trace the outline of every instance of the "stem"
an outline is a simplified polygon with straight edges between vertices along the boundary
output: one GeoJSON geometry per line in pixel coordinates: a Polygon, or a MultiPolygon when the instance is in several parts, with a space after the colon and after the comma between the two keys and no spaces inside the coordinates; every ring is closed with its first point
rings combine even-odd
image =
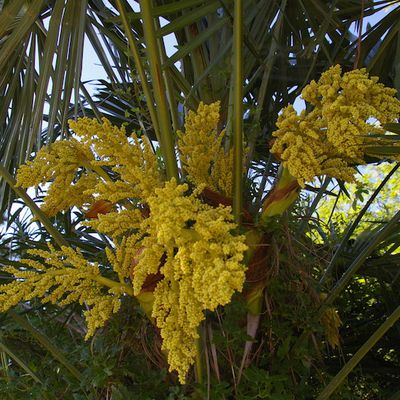
{"type": "Polygon", "coordinates": [[[233,196],[233,212],[236,223],[240,224],[241,220],[242,206],[243,180],[243,60],[242,53],[243,31],[243,7],[242,0],[235,0],[234,11],[234,45],[233,49],[234,63],[234,83],[233,126],[234,167],[233,196]]]}
{"type": "Polygon", "coordinates": [[[140,78],[147,106],[149,110],[150,115],[156,136],[159,143],[161,143],[160,136],[160,129],[158,123],[157,115],[155,110],[153,97],[150,90],[144,67],[142,63],[137,45],[129,24],[126,11],[124,6],[120,0],[116,0],[116,4],[118,9],[120,13],[120,17],[128,40],[130,52],[133,57],[136,68],[140,78]]]}
{"type": "Polygon", "coordinates": [[[99,166],[97,165],[92,165],[88,160],[87,162],[83,162],[82,165],[86,170],[95,172],[98,175],[102,178],[107,182],[112,182],[112,180],[108,174],[99,166]]]}
{"type": "Polygon", "coordinates": [[[198,383],[202,384],[204,379],[203,378],[203,367],[202,348],[203,350],[202,342],[201,329],[199,326],[198,331],[200,336],[196,341],[196,349],[195,368],[197,383],[198,383]]]}
{"type": "MultiPolygon", "coordinates": [[[[88,279],[89,278],[104,286],[112,289],[116,289],[121,292],[123,292],[133,297],[134,297],[134,295],[133,288],[124,283],[118,282],[102,276],[100,275],[88,275],[88,279]]],[[[65,269],[60,269],[56,270],[46,271],[47,276],[48,275],[61,275],[65,274],[65,269]]]]}
{"type": "MultiPolygon", "coordinates": [[[[28,375],[32,377],[35,382],[41,385],[43,385],[43,383],[37,376],[23,360],[21,359],[7,346],[4,343],[0,342],[0,349],[2,357],[5,356],[5,353],[23,369],[28,375]]],[[[6,375],[6,379],[9,383],[10,377],[8,371],[8,362],[7,357],[4,357],[4,359],[2,359],[2,363],[4,366],[6,370],[5,375],[6,375]]]]}
{"type": "Polygon", "coordinates": [[[400,317],[400,305],[395,310],[375,332],[371,336],[361,347],[354,355],[344,366],[340,371],[331,381],[320,394],[316,400],[324,400],[328,399],[331,395],[340,385],[347,376],[378,341],[394,324],[400,317]]]}
{"type": "Polygon", "coordinates": [[[110,288],[114,289],[114,288],[127,294],[133,297],[134,297],[133,288],[129,286],[126,284],[109,279],[102,276],[92,276],[92,279],[104,286],[110,288]]]}
{"type": "Polygon", "coordinates": [[[357,43],[357,49],[356,56],[354,62],[353,69],[357,69],[359,64],[361,55],[362,35],[364,16],[364,10],[365,6],[364,1],[366,0],[361,0],[361,13],[359,21],[359,29],[357,43]]]}
{"type": "Polygon", "coordinates": [[[157,107],[157,113],[160,130],[160,140],[161,150],[165,160],[167,176],[168,180],[174,178],[178,181],[178,171],[175,154],[173,133],[171,126],[171,121],[169,111],[161,69],[161,58],[158,49],[157,39],[155,29],[152,13],[152,0],[140,0],[141,13],[143,20],[143,27],[151,78],[153,83],[153,88],[154,96],[157,107]]]}
{"type": "Polygon", "coordinates": [[[83,384],[83,377],[80,371],[75,367],[74,367],[60,350],[58,346],[54,345],[47,337],[30,324],[26,317],[22,317],[13,311],[9,310],[8,313],[21,327],[27,331],[47,350],[51,353],[54,358],[62,364],[65,368],[69,370],[72,375],[79,381],[83,384]]]}
{"type": "MultiPolygon", "coordinates": [[[[179,123],[178,110],[178,106],[174,96],[175,92],[173,83],[172,81],[170,68],[163,70],[163,77],[165,84],[167,96],[167,99],[169,103],[172,122],[173,130],[176,131],[180,128],[179,123]]],[[[160,55],[160,60],[164,66],[164,64],[168,58],[166,54],[164,42],[162,36],[158,40],[158,44],[160,55]]],[[[157,30],[160,29],[159,19],[155,20],[157,30]]]]}
{"type": "MultiPolygon", "coordinates": [[[[264,70],[257,98],[257,106],[254,115],[254,121],[260,121],[262,112],[265,107],[265,99],[267,94],[268,84],[270,83],[270,79],[273,67],[276,61],[277,55],[279,54],[277,51],[283,24],[285,17],[285,11],[287,0],[281,1],[279,17],[274,25],[273,32],[271,36],[272,42],[270,46],[268,54],[265,60],[260,60],[264,70]]],[[[259,133],[260,133],[258,125],[256,129],[252,129],[248,137],[249,149],[247,153],[247,161],[246,165],[249,166],[250,162],[253,158],[253,155],[259,133]]]]}

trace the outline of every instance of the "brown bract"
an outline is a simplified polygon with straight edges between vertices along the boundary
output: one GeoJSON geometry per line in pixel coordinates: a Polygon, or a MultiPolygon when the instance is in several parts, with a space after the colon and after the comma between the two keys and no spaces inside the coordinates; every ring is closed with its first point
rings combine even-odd
{"type": "MultiPolygon", "coordinates": [[[[226,197],[219,193],[214,191],[207,187],[205,187],[202,192],[200,197],[203,202],[213,207],[217,207],[220,205],[228,206],[232,207],[233,202],[231,198],[226,197]]],[[[251,215],[247,209],[243,208],[242,213],[243,223],[253,223],[253,219],[251,215]]]]}
{"type": "MultiPolygon", "coordinates": [[[[148,292],[153,292],[155,289],[158,283],[162,280],[164,276],[159,272],[155,274],[149,274],[146,279],[142,287],[141,293],[148,292]]],[[[136,251],[135,257],[132,260],[130,267],[130,277],[133,282],[134,279],[135,272],[135,268],[139,261],[140,256],[146,248],[142,247],[136,251]]],[[[165,253],[161,258],[159,268],[160,268],[165,264],[166,258],[165,253]]]]}
{"type": "Polygon", "coordinates": [[[85,216],[92,219],[97,218],[99,214],[107,214],[111,211],[112,207],[112,203],[108,201],[104,200],[99,200],[95,202],[94,202],[87,212],[85,212],[85,216]]]}

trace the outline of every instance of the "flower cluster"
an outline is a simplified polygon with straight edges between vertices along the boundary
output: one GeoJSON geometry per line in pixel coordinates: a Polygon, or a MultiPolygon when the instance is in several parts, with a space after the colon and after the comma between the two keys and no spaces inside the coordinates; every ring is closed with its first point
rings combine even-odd
{"type": "Polygon", "coordinates": [[[28,253],[36,258],[20,260],[24,268],[8,266],[2,269],[14,276],[15,280],[8,284],[0,285],[0,311],[4,312],[22,301],[28,301],[39,297],[43,303],[49,302],[65,305],[75,302],[86,305],[91,308],[84,313],[88,326],[86,338],[92,336],[97,328],[102,327],[112,314],[117,312],[120,307],[120,301],[118,295],[118,290],[112,289],[104,290],[104,286],[98,282],[100,276],[99,265],[85,260],[79,249],[75,250],[65,246],[58,252],[49,244],[49,250],[32,250],[28,253]]]}
{"type": "Polygon", "coordinates": [[[185,121],[185,133],[178,131],[178,145],[180,153],[181,161],[188,176],[189,180],[197,186],[204,184],[211,189],[231,198],[233,183],[232,171],[233,163],[233,154],[232,150],[225,153],[223,146],[221,146],[224,136],[224,131],[218,134],[218,129],[220,102],[217,102],[207,105],[201,102],[198,108],[197,112],[189,111],[185,121]]]}
{"type": "Polygon", "coordinates": [[[80,206],[93,201],[92,193],[92,189],[98,182],[98,176],[93,174],[81,176],[82,171],[84,167],[89,167],[94,160],[94,156],[88,145],[72,138],[69,140],[56,142],[49,146],[41,148],[33,161],[29,161],[18,170],[17,179],[17,185],[25,187],[38,186],[49,181],[52,181],[41,209],[49,216],[53,216],[61,210],[65,210],[73,206],[80,206]]]}
{"type": "Polygon", "coordinates": [[[73,138],[57,142],[41,149],[34,160],[21,167],[17,176],[17,184],[26,187],[49,183],[43,209],[50,216],[73,206],[91,206],[85,215],[92,220],[83,222],[99,233],[108,235],[114,247],[106,250],[107,258],[119,282],[110,281],[100,275],[98,266],[87,263],[79,252],[64,247],[62,251],[36,252],[44,261],[25,260],[28,270],[9,267],[5,270],[14,275],[16,281],[1,287],[0,303],[3,310],[23,301],[38,297],[61,304],[78,301],[92,307],[86,314],[89,337],[119,307],[118,292],[133,293],[159,328],[171,370],[178,370],[180,382],[184,382],[187,370],[194,362],[199,323],[205,319],[204,312],[228,303],[234,292],[242,289],[245,278],[244,253],[247,249],[244,236],[236,234],[230,207],[221,205],[213,207],[201,201],[205,186],[225,196],[232,196],[232,152],[225,153],[222,145],[223,133],[218,135],[219,103],[208,105],[201,103],[197,112],[189,112],[185,125],[186,133],[179,132],[178,147],[184,170],[195,189],[190,193],[188,185],[166,180],[149,139],[132,134],[128,136],[123,128],[114,127],[106,118],[102,122],[86,118],[70,122],[70,127],[75,133],[73,138]],[[111,288],[106,294],[101,291],[102,283],[111,288]],[[127,292],[128,281],[132,285],[127,292]]]}
{"type": "Polygon", "coordinates": [[[396,90],[378,83],[378,77],[369,77],[365,69],[355,70],[343,74],[339,65],[331,68],[322,75],[318,82],[313,81],[302,90],[302,98],[312,106],[311,112],[305,110],[298,114],[291,105],[285,108],[279,117],[277,123],[278,130],[272,134],[276,138],[271,151],[279,157],[292,175],[297,179],[300,185],[304,186],[306,181],[311,181],[315,176],[326,175],[347,181],[353,181],[355,172],[353,166],[365,163],[364,156],[368,151],[368,145],[381,144],[386,131],[379,125],[396,121],[400,114],[400,101],[394,97],[396,90]]]}
{"type": "Polygon", "coordinates": [[[140,139],[134,134],[128,137],[124,128],[115,127],[106,118],[101,122],[94,119],[82,118],[77,121],[70,121],[70,126],[74,131],[79,140],[72,138],[54,143],[40,149],[33,160],[20,167],[17,174],[17,185],[25,188],[51,182],[42,208],[50,217],[73,206],[78,207],[92,203],[96,200],[102,199],[114,203],[124,199],[145,198],[153,193],[154,188],[162,185],[163,180],[157,164],[157,159],[147,138],[140,139]],[[111,169],[118,179],[111,179],[106,169],[111,169]]]}
{"type": "Polygon", "coordinates": [[[148,235],[141,242],[143,249],[139,256],[134,271],[134,294],[139,294],[143,284],[148,276],[160,272],[164,277],[154,290],[154,303],[152,315],[155,319],[163,340],[163,349],[167,350],[170,369],[179,371],[180,382],[184,382],[187,370],[194,361],[198,336],[198,326],[204,318],[204,310],[214,311],[218,305],[228,304],[235,290],[241,291],[245,277],[245,268],[242,264],[243,255],[247,247],[244,243],[244,236],[236,236],[231,232],[235,229],[230,208],[221,206],[214,208],[201,202],[195,194],[186,195],[188,188],[187,184],[179,185],[173,179],[163,188],[155,190],[155,194],[148,199],[151,216],[143,221],[142,228],[148,235]],[[160,264],[162,257],[164,262],[160,264]]]}
{"type": "Polygon", "coordinates": [[[330,346],[333,348],[339,347],[340,341],[339,333],[339,329],[342,324],[341,320],[337,311],[337,310],[332,307],[330,307],[325,310],[320,319],[321,325],[323,326],[326,339],[330,346]]]}
{"type": "Polygon", "coordinates": [[[134,133],[128,137],[124,127],[120,128],[113,126],[105,117],[101,123],[94,119],[82,118],[77,121],[70,121],[70,127],[81,139],[84,143],[92,147],[97,157],[91,166],[97,171],[110,167],[117,175],[119,179],[111,181],[107,176],[95,189],[100,198],[114,203],[126,198],[136,198],[145,199],[152,194],[155,188],[161,186],[163,182],[163,176],[158,167],[158,162],[150,143],[147,137],[139,137],[134,133]]]}

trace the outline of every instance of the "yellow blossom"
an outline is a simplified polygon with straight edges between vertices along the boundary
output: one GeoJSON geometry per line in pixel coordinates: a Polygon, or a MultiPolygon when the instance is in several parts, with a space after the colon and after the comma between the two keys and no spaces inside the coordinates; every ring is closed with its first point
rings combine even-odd
{"type": "Polygon", "coordinates": [[[91,203],[94,199],[93,194],[95,186],[99,183],[99,177],[92,173],[88,173],[90,174],[84,175],[73,183],[68,183],[68,181],[62,181],[61,179],[57,179],[52,183],[47,191],[45,199],[41,209],[49,216],[55,216],[59,211],[66,210],[74,206],[79,207],[91,203]]]}
{"type": "Polygon", "coordinates": [[[153,316],[163,339],[163,349],[167,350],[170,370],[178,370],[180,382],[184,382],[188,368],[193,364],[196,352],[197,329],[204,318],[204,310],[215,310],[217,306],[227,304],[235,291],[241,291],[245,277],[245,267],[242,263],[244,252],[246,248],[244,236],[236,236],[231,232],[235,229],[230,208],[221,206],[216,209],[202,203],[193,195],[184,195],[188,189],[187,185],[179,185],[172,179],[164,188],[155,190],[155,195],[149,198],[150,217],[143,221],[142,228],[148,235],[142,240],[143,250],[139,256],[134,275],[134,292],[138,295],[147,276],[160,271],[164,278],[158,284],[154,292],[153,316]],[[160,266],[160,261],[164,255],[166,261],[160,266]]]}
{"type": "Polygon", "coordinates": [[[130,276],[131,272],[132,263],[136,256],[138,249],[138,243],[140,239],[139,235],[134,234],[129,236],[124,236],[120,243],[117,242],[115,252],[110,249],[111,248],[106,248],[107,257],[111,264],[113,269],[118,275],[119,279],[123,282],[125,278],[127,278],[130,276]]]}
{"type": "Polygon", "coordinates": [[[178,131],[178,146],[182,163],[190,181],[197,186],[204,184],[213,190],[219,192],[228,197],[232,196],[232,179],[233,155],[232,151],[225,152],[222,146],[222,141],[224,137],[224,132],[218,133],[219,112],[220,106],[220,102],[216,102],[208,105],[201,102],[196,112],[189,111],[185,121],[185,133],[178,131]]]}
{"type": "Polygon", "coordinates": [[[139,228],[143,218],[139,209],[135,209],[129,210],[124,209],[117,212],[110,212],[106,214],[99,214],[95,220],[85,222],[85,225],[89,226],[95,229],[97,232],[109,235],[115,241],[121,236],[139,228]]]}
{"type": "MultiPolygon", "coordinates": [[[[81,201],[86,195],[87,202],[105,201],[114,205],[107,214],[97,213],[86,225],[112,238],[112,245],[105,250],[109,263],[117,274],[122,286],[131,277],[134,294],[142,301],[146,279],[153,274],[161,278],[146,305],[163,337],[163,349],[167,351],[170,370],[177,370],[182,383],[195,358],[199,324],[205,319],[204,312],[228,303],[234,292],[241,290],[245,279],[245,267],[242,261],[246,250],[245,237],[233,233],[236,227],[229,207],[222,206],[215,208],[201,202],[198,197],[205,185],[227,196],[231,196],[233,152],[225,154],[222,144],[223,132],[218,135],[219,102],[209,106],[201,104],[196,114],[190,111],[186,121],[186,134],[180,133],[179,148],[185,169],[195,187],[193,193],[188,193],[188,185],[179,185],[175,180],[165,183],[150,142],[145,138],[139,138],[134,134],[128,137],[124,129],[113,126],[104,118],[102,122],[86,118],[69,122],[78,139],[69,139],[58,145],[41,150],[39,157],[21,168],[20,183],[31,185],[52,181],[45,200],[45,206],[53,215],[60,209],[85,204],[81,201]],[[60,148],[72,149],[77,148],[76,154],[71,150],[70,163],[60,148]],[[28,167],[34,178],[28,181],[28,167]],[[67,192],[69,197],[62,204],[62,198],[67,192]]],[[[86,304],[90,309],[84,313],[88,324],[88,337],[119,308],[118,282],[107,291],[101,288],[105,278],[100,275],[98,265],[86,261],[79,251],[64,248],[59,253],[53,249],[49,252],[37,250],[33,255],[44,260],[23,260],[30,270],[8,269],[17,280],[0,288],[0,303],[5,310],[21,301],[36,297],[63,305],[75,301],[86,304]]]]}
{"type": "Polygon", "coordinates": [[[4,312],[22,301],[28,301],[39,297],[43,303],[50,302],[65,305],[75,302],[86,305],[91,308],[84,313],[88,326],[86,338],[92,336],[97,328],[103,326],[113,313],[118,312],[120,305],[120,300],[112,289],[105,291],[102,285],[95,280],[100,277],[99,264],[86,261],[80,251],[65,246],[58,252],[49,244],[49,250],[32,250],[28,252],[37,259],[24,259],[20,262],[29,268],[21,269],[9,265],[2,270],[13,275],[15,280],[8,284],[0,285],[0,311],[4,312]]]}
{"type": "Polygon", "coordinates": [[[93,147],[98,159],[92,162],[92,167],[111,167],[114,172],[118,174],[119,178],[116,182],[111,182],[107,179],[99,185],[98,189],[101,194],[101,198],[114,202],[127,197],[136,197],[141,199],[145,199],[153,193],[155,187],[160,187],[162,183],[163,179],[162,175],[159,170],[156,157],[151,147],[149,140],[145,137],[139,139],[135,133],[128,137],[124,127],[119,128],[112,125],[110,121],[104,118],[101,123],[95,119],[81,118],[76,121],[69,121],[70,126],[79,137],[88,145],[93,147]],[[107,190],[110,187],[111,192],[107,190]]]}
{"type": "Polygon", "coordinates": [[[108,180],[106,181],[101,181],[95,186],[96,198],[98,200],[104,200],[108,201],[112,203],[118,203],[123,200],[138,197],[137,189],[132,185],[126,182],[119,180],[114,181],[108,180]]]}
{"type": "Polygon", "coordinates": [[[312,110],[308,112],[304,111],[298,115],[291,105],[285,108],[279,117],[277,123],[278,128],[273,134],[276,139],[272,147],[271,152],[277,155],[288,169],[291,175],[295,177],[302,186],[316,176],[326,175],[347,181],[353,181],[355,172],[353,166],[365,163],[364,156],[370,145],[381,144],[385,137],[385,130],[378,125],[393,122],[400,116],[400,101],[394,97],[396,90],[378,83],[378,77],[369,77],[365,69],[356,70],[341,74],[341,69],[338,65],[331,68],[323,74],[318,82],[313,81],[302,90],[302,98],[311,104],[312,110]],[[377,134],[382,136],[377,138],[377,134]]]}
{"type": "MultiPolygon", "coordinates": [[[[222,147],[217,157],[214,161],[213,167],[211,173],[211,179],[217,191],[227,197],[232,197],[233,179],[233,151],[232,149],[225,153],[222,147]]],[[[223,134],[221,132],[221,137],[223,134]]]]}
{"type": "Polygon", "coordinates": [[[51,181],[49,189],[42,208],[49,216],[53,216],[62,210],[65,210],[73,206],[82,206],[93,201],[93,189],[98,181],[98,176],[91,174],[86,175],[82,173],[82,167],[88,167],[95,157],[88,146],[72,138],[71,139],[56,142],[48,146],[42,147],[38,152],[34,160],[28,162],[20,167],[17,173],[17,185],[27,188],[32,186],[36,187],[43,183],[51,181]],[[76,174],[81,168],[80,177],[76,174]]]}
{"type": "Polygon", "coordinates": [[[114,203],[131,198],[145,199],[153,193],[155,187],[160,187],[163,179],[158,167],[157,159],[147,138],[138,138],[134,133],[128,138],[124,128],[115,127],[105,118],[101,123],[94,119],[82,118],[75,121],[69,121],[70,126],[75,132],[79,140],[72,137],[66,140],[56,142],[39,150],[34,160],[28,162],[19,168],[17,175],[17,185],[25,187],[36,186],[50,182],[42,208],[49,216],[53,216],[59,212],[75,206],[80,207],[86,204],[92,204],[95,200],[103,199],[114,203]],[[106,170],[111,168],[118,179],[112,180],[106,170]]]}
{"type": "Polygon", "coordinates": [[[326,309],[321,317],[321,323],[325,331],[325,335],[329,344],[333,348],[338,347],[340,343],[339,329],[342,324],[341,320],[337,311],[332,307],[326,309]]]}

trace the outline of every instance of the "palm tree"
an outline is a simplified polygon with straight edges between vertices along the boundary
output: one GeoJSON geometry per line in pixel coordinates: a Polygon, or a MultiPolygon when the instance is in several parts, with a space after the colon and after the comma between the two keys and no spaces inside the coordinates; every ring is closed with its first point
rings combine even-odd
{"type": "MultiPolygon", "coordinates": [[[[297,99],[305,85],[333,65],[341,64],[346,72],[363,65],[387,85],[400,89],[398,62],[399,6],[392,1],[360,1],[280,0],[276,2],[227,0],[140,1],[134,8],[129,1],[75,0],[0,1],[0,89],[1,203],[11,222],[19,220],[10,205],[21,197],[44,226],[38,228],[41,239],[69,245],[83,248],[87,257],[94,260],[110,244],[106,238],[91,235],[91,231],[78,227],[83,215],[76,218],[72,211],[50,220],[14,181],[15,170],[43,146],[71,135],[67,121],[82,116],[109,119],[114,125],[125,126],[128,131],[139,131],[158,147],[167,179],[182,177],[183,166],[176,159],[177,131],[184,129],[183,111],[196,110],[201,102],[208,104],[221,101],[219,128],[225,130],[224,148],[233,152],[233,195],[231,200],[216,192],[208,193],[207,202],[231,204],[236,222],[243,230],[259,221],[262,203],[269,223],[252,240],[269,246],[270,250],[249,255],[249,270],[259,274],[259,266],[273,265],[267,281],[263,275],[259,284],[246,289],[245,298],[235,303],[209,317],[202,331],[204,360],[196,360],[205,370],[197,369],[197,381],[208,371],[208,382],[229,381],[236,396],[252,395],[242,387],[244,382],[281,398],[292,398],[321,390],[318,399],[328,398],[373,346],[399,318],[400,312],[395,295],[399,280],[396,274],[398,238],[398,214],[367,233],[354,235],[360,217],[344,232],[325,232],[323,243],[310,240],[312,231],[323,231],[322,222],[314,218],[318,203],[327,196],[346,191],[346,185],[340,181],[336,187],[329,178],[306,186],[310,201],[303,194],[289,214],[287,210],[297,198],[298,186],[279,169],[279,161],[269,153],[280,110],[297,99]],[[344,311],[343,350],[347,362],[341,370],[338,356],[325,357],[327,368],[320,378],[327,385],[317,384],[308,393],[310,382],[303,376],[324,362],[319,348],[310,350],[318,335],[316,325],[334,303],[340,312],[351,306],[352,295],[361,301],[352,311],[364,316],[371,312],[374,316],[351,341],[351,312],[344,311]],[[81,76],[85,47],[90,42],[107,76],[107,80],[98,82],[96,92],[91,94],[81,76]],[[224,334],[232,318],[247,320],[247,329],[241,329],[241,352],[232,355],[229,339],[240,340],[232,333],[224,334]],[[163,38],[172,32],[178,44],[175,53],[167,57],[163,38]],[[365,18],[375,16],[387,6],[391,6],[383,18],[365,29],[365,18]],[[299,323],[301,315],[313,303],[317,303],[317,316],[304,315],[305,321],[299,323]],[[294,197],[287,204],[273,194],[282,189],[294,197]],[[294,291],[293,300],[288,297],[296,284],[309,288],[294,291]],[[328,294],[325,302],[320,302],[318,291],[328,294]],[[369,306],[360,303],[370,297],[374,300],[369,306]],[[258,349],[247,339],[258,340],[258,349]],[[329,374],[336,375],[329,384],[329,374]],[[360,279],[368,279],[363,287],[360,279]],[[220,332],[212,331],[219,324],[220,332]],[[278,271],[277,265],[287,265],[278,271]],[[311,283],[321,278],[319,285],[311,283]]],[[[398,332],[390,331],[385,347],[389,356],[379,358],[396,378],[394,370],[398,356],[398,332]]],[[[84,381],[78,370],[42,336],[50,351],[79,381],[84,381]]],[[[4,344],[2,350],[5,358],[11,358],[37,382],[35,373],[4,344]]],[[[385,144],[376,149],[367,161],[373,163],[379,157],[396,154],[397,149],[385,144]]],[[[27,244],[15,234],[16,255],[23,255],[27,247],[38,246],[38,241],[27,244]]],[[[9,244],[5,242],[1,256],[2,264],[8,263],[9,244]]],[[[386,183],[387,179],[371,195],[371,203],[386,183]]],[[[398,125],[392,124],[386,129],[398,134],[398,125]]],[[[72,308],[71,312],[79,321],[82,312],[72,308]]],[[[12,314],[15,321],[27,327],[18,315],[12,314]]],[[[397,389],[387,393],[395,398],[397,389]]]]}

